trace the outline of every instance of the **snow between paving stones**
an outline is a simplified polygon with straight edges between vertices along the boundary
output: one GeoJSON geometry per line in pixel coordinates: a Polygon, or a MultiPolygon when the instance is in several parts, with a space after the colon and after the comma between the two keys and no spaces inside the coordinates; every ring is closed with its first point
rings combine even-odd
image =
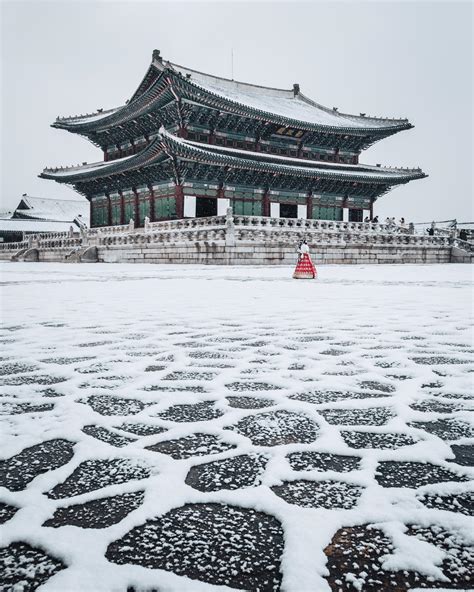
{"type": "MultiPolygon", "coordinates": [[[[285,550],[282,558],[283,588],[288,592],[327,589],[324,549],[338,528],[374,522],[395,541],[395,552],[385,563],[393,569],[414,569],[439,578],[443,551],[404,535],[405,524],[438,525],[456,530],[472,543],[473,520],[465,515],[424,507],[416,498],[422,493],[439,494],[472,492],[472,483],[440,483],[413,489],[381,488],[373,477],[378,462],[388,460],[430,462],[472,478],[473,469],[449,462],[454,458],[449,443],[426,431],[407,426],[411,422],[436,420],[444,414],[412,410],[410,405],[434,394],[449,403],[451,394],[471,394],[473,369],[467,364],[419,364],[412,358],[441,356],[445,359],[468,361],[473,358],[469,332],[470,266],[322,266],[317,282],[292,282],[290,268],[255,269],[184,266],[2,264],[4,317],[2,365],[14,362],[38,367],[38,375],[62,376],[65,381],[50,385],[0,385],[0,403],[54,403],[54,410],[3,417],[0,439],[1,459],[7,459],[29,446],[58,437],[76,442],[71,462],[37,477],[23,491],[13,492],[0,486],[0,501],[21,509],[0,528],[2,546],[21,540],[44,549],[69,565],[40,588],[46,592],[110,592],[158,587],[163,592],[230,590],[161,571],[109,563],[104,556],[108,545],[147,520],[189,503],[222,503],[266,512],[281,521],[285,535],[285,550]],[[121,458],[151,466],[150,478],[111,486],[71,498],[52,500],[42,494],[65,480],[81,462],[90,459],[121,458]],[[258,452],[270,458],[259,487],[203,493],[184,484],[192,465],[258,452]],[[41,526],[57,508],[144,489],[144,504],[117,524],[98,531],[74,527],[46,528],[41,526]],[[253,446],[248,438],[230,429],[243,418],[280,410],[301,414],[320,427],[314,443],[253,446]],[[301,478],[316,481],[337,480],[364,488],[358,504],[351,510],[307,509],[284,502],[269,487],[301,478]],[[177,460],[144,447],[194,433],[213,434],[238,448],[206,456],[177,460]],[[286,454],[302,450],[361,456],[360,469],[347,473],[291,470],[286,454]],[[289,398],[292,394],[317,390],[360,391],[361,380],[393,384],[397,390],[381,397],[314,404],[289,398]],[[392,450],[348,448],[339,432],[351,430],[412,435],[417,443],[392,450]],[[389,409],[394,415],[382,426],[340,426],[327,424],[320,409],[368,409],[373,407],[389,409]],[[189,404],[211,400],[224,415],[210,421],[179,423],[158,417],[175,404],[189,404]],[[137,414],[104,416],[81,402],[91,395],[111,395],[141,401],[146,406],[137,414]],[[98,425],[134,439],[120,450],[81,432],[85,425],[98,425]],[[239,409],[228,406],[226,397],[238,394],[272,399],[275,405],[262,409],[239,409]],[[143,437],[113,428],[123,421],[161,426],[168,431],[143,437]],[[274,384],[275,390],[236,392],[225,388],[226,383],[245,382],[274,384]],[[170,373],[191,371],[217,373],[213,379],[162,380],[170,373]],[[230,367],[213,367],[213,359],[188,357],[195,350],[222,353],[230,367]],[[201,386],[204,392],[152,391],[149,386],[201,386]],[[50,361],[82,356],[93,358],[67,364],[50,361]],[[103,368],[96,375],[83,372],[99,361],[103,368]],[[46,398],[40,394],[48,388],[63,396],[46,398]],[[343,356],[324,355],[334,344],[343,356]],[[165,365],[162,371],[144,372],[149,365],[165,365]],[[317,334],[330,337],[321,341],[303,339],[317,334]],[[338,373],[349,367],[357,372],[349,377],[338,373]],[[387,377],[399,374],[409,376],[405,381],[387,377]],[[394,367],[376,366],[382,359],[394,367]],[[196,347],[182,347],[185,342],[197,342],[196,347]],[[305,368],[288,370],[295,362],[305,368]],[[442,386],[421,388],[433,382],[442,386]],[[254,367],[256,374],[244,373],[254,367]]],[[[451,416],[472,423],[469,399],[454,399],[464,406],[451,416]]],[[[10,376],[35,376],[35,371],[10,376]]],[[[472,443],[472,439],[462,438],[455,443],[472,443]]]]}

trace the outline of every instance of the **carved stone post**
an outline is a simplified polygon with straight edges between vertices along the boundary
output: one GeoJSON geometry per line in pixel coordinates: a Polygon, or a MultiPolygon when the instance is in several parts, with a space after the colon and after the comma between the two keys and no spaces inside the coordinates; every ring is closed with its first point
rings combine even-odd
{"type": "Polygon", "coordinates": [[[226,232],[225,236],[226,236],[225,242],[226,246],[232,246],[232,247],[236,245],[235,230],[232,208],[227,208],[226,215],[226,232]]]}

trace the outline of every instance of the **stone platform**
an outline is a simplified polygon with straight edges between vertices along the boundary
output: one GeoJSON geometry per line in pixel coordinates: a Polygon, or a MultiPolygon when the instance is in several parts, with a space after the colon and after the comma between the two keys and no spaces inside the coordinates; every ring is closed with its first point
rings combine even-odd
{"type": "Polygon", "coordinates": [[[162,263],[171,264],[175,263],[233,265],[286,265],[295,263],[297,243],[303,238],[307,240],[316,264],[426,263],[473,262],[472,246],[449,235],[424,236],[409,233],[408,229],[381,224],[240,216],[233,216],[230,212],[225,216],[219,216],[150,223],[146,222],[144,228],[135,228],[133,223],[123,226],[96,228],[83,231],[81,235],[58,233],[29,237],[28,241],[0,245],[0,260],[14,260],[61,262],[162,263]]]}

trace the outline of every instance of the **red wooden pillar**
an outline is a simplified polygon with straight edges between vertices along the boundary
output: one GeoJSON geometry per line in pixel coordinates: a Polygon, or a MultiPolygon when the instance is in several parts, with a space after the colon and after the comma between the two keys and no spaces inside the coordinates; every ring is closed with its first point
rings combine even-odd
{"type": "Polygon", "coordinates": [[[372,220],[374,216],[373,215],[373,208],[374,202],[371,198],[370,209],[370,219],[372,220]]]}
{"type": "Polygon", "coordinates": [[[124,210],[125,210],[124,205],[124,198],[123,194],[121,190],[118,190],[118,191],[120,198],[120,225],[124,225],[125,223],[124,219],[125,215],[124,210]]]}
{"type": "Polygon", "coordinates": [[[155,221],[155,199],[154,192],[152,186],[153,185],[147,185],[148,188],[150,192],[150,221],[155,221]]]}
{"type": "Polygon", "coordinates": [[[184,218],[184,194],[183,187],[180,185],[175,185],[176,212],[178,220],[184,218]]]}
{"type": "Polygon", "coordinates": [[[91,198],[90,205],[90,226],[91,228],[95,226],[94,225],[93,220],[94,220],[93,213],[93,202],[91,198]]]}
{"type": "Polygon", "coordinates": [[[311,190],[307,195],[306,201],[307,209],[307,219],[312,219],[313,214],[312,209],[313,211],[313,198],[311,190]]]}
{"type": "Polygon", "coordinates": [[[139,212],[139,200],[138,193],[136,189],[132,188],[132,190],[134,194],[134,217],[135,225],[136,229],[139,225],[140,227],[139,212]]]}
{"type": "Polygon", "coordinates": [[[270,202],[269,191],[265,190],[262,196],[262,203],[263,205],[262,210],[263,216],[269,217],[270,215],[270,202]]]}
{"type": "Polygon", "coordinates": [[[110,226],[112,225],[112,218],[111,203],[110,194],[106,194],[107,202],[107,225],[110,226]]]}

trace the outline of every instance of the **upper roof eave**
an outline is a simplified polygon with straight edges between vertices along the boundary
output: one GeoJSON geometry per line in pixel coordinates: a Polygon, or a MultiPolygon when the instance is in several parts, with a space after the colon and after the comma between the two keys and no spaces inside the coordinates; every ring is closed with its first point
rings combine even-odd
{"type": "Polygon", "coordinates": [[[407,119],[395,119],[368,117],[342,113],[323,106],[300,93],[294,94],[293,90],[285,90],[239,82],[220,77],[216,77],[162,60],[154,51],[153,60],[138,88],[127,103],[120,107],[87,115],[57,119],[51,126],[73,132],[86,134],[102,128],[113,127],[117,115],[123,114],[126,122],[126,111],[131,111],[130,119],[137,116],[133,109],[135,103],[141,101],[149,93],[161,74],[169,74],[179,80],[179,86],[192,95],[201,92],[206,93],[207,97],[219,102],[231,111],[236,109],[280,125],[308,130],[344,134],[370,135],[380,138],[414,127],[407,119]],[[313,122],[300,118],[291,116],[292,112],[305,113],[311,118],[322,120],[313,122]],[[220,92],[216,84],[226,85],[233,92],[220,92]],[[237,92],[237,99],[247,98],[249,100],[237,100],[230,95],[237,92]],[[217,81],[212,84],[208,81],[217,81]],[[273,106],[274,110],[267,108],[273,106]]]}
{"type": "Polygon", "coordinates": [[[159,62],[154,65],[162,70],[169,69],[179,76],[184,83],[193,87],[204,91],[224,101],[264,114],[271,119],[275,115],[290,122],[295,127],[321,129],[344,132],[365,132],[369,133],[386,132],[395,132],[414,127],[406,118],[397,119],[391,118],[369,117],[361,115],[342,113],[335,109],[328,108],[312,100],[299,91],[295,94],[293,90],[281,89],[239,82],[225,78],[210,75],[169,62],[159,62]],[[300,107],[302,106],[319,111],[324,114],[325,118],[337,121],[337,125],[313,122],[295,117],[266,110],[260,105],[255,106],[228,96],[215,86],[220,84],[226,85],[233,91],[240,89],[244,94],[247,89],[252,93],[258,95],[267,92],[271,94],[271,99],[298,102],[300,107]],[[193,74],[201,78],[193,80],[193,74]],[[351,121],[358,124],[351,126],[351,121]]]}

